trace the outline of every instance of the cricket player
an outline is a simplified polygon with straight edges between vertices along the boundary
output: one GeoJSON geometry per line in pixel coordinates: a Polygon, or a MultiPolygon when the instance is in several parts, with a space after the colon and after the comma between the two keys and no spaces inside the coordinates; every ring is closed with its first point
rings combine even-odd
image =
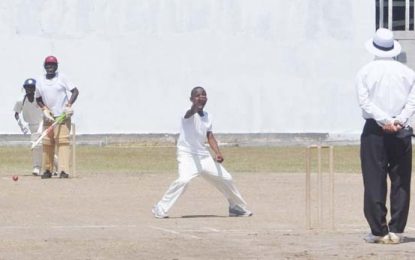
{"type": "Polygon", "coordinates": [[[71,125],[71,117],[73,113],[72,105],[76,100],[80,92],[65,75],[57,71],[58,67],[58,62],[56,57],[52,56],[47,56],[44,61],[44,66],[46,73],[39,78],[37,82],[36,95],[36,101],[43,111],[44,124],[43,129],[46,129],[54,122],[55,118],[65,112],[66,118],[64,122],[60,124],[49,134],[43,140],[43,166],[44,172],[41,177],[45,179],[52,177],[52,166],[55,153],[55,144],[58,151],[58,170],[60,178],[69,178],[70,144],[69,137],[71,125]]]}
{"type": "Polygon", "coordinates": [[[189,182],[195,177],[202,176],[224,194],[229,203],[229,216],[251,216],[253,213],[246,208],[246,203],[232,181],[232,177],[221,164],[224,160],[212,131],[212,121],[210,116],[207,112],[203,110],[207,102],[207,95],[205,90],[201,87],[195,87],[191,92],[190,100],[193,104],[181,120],[181,127],[177,145],[178,172],[179,176],[170,186],[160,201],[153,207],[152,212],[156,218],[168,218],[167,213],[180,196],[185,190],[189,182]],[[213,159],[205,144],[206,138],[215,155],[213,159]]]}
{"type": "Polygon", "coordinates": [[[359,70],[356,79],[356,84],[359,104],[362,110],[363,117],[366,121],[361,138],[360,152],[364,186],[364,213],[371,230],[370,234],[364,238],[366,242],[373,243],[394,244],[401,243],[408,216],[410,197],[412,150],[411,138],[413,129],[408,125],[408,120],[415,112],[415,72],[394,59],[401,51],[401,46],[394,38],[392,31],[382,28],[377,30],[373,38],[366,42],[366,49],[376,58],[359,70]],[[390,198],[390,211],[391,219],[387,222],[387,209],[386,205],[387,187],[387,179],[388,175],[391,183],[390,198]]]}
{"type": "MultiPolygon", "coordinates": [[[[42,112],[40,108],[35,101],[34,97],[36,86],[36,80],[30,78],[24,81],[23,87],[25,91],[25,94],[22,101],[17,101],[14,107],[14,116],[23,134],[31,134],[31,142],[37,140],[40,135],[40,130],[42,123],[42,112]]],[[[36,176],[40,176],[41,171],[42,157],[42,149],[41,145],[37,145],[32,151],[32,163],[33,165],[32,174],[36,176]]]]}

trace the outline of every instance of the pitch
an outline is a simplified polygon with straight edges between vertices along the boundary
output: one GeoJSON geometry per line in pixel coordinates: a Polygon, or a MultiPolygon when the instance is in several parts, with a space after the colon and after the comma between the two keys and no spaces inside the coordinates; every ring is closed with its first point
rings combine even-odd
{"type": "MultiPolygon", "coordinates": [[[[305,230],[305,177],[304,172],[233,171],[234,179],[255,215],[249,218],[228,218],[227,204],[222,195],[201,178],[196,179],[171,211],[169,219],[155,219],[151,213],[151,208],[171,181],[176,177],[176,171],[168,166],[158,172],[125,170],[115,171],[85,171],[86,166],[81,159],[78,164],[79,176],[68,180],[56,179],[45,180],[14,171],[1,170],[0,189],[1,220],[0,227],[0,259],[213,259],[332,259],[378,259],[399,258],[410,259],[415,253],[415,206],[412,202],[407,229],[407,242],[397,245],[378,245],[365,243],[362,238],[369,231],[362,212],[362,181],[359,173],[336,173],[335,208],[336,230],[332,231],[327,228],[305,230]],[[19,181],[15,182],[10,178],[14,175],[19,175],[19,181]]],[[[157,151],[151,149],[143,152],[154,155],[175,152],[170,149],[157,151]]],[[[233,157],[229,150],[224,149],[225,156],[233,157]]],[[[99,148],[92,148],[99,157],[99,148]]],[[[243,155],[243,148],[237,148],[243,155]]],[[[233,169],[231,161],[228,168],[233,169]]],[[[128,159],[134,162],[134,156],[128,159]]],[[[304,162],[302,157],[296,159],[304,162]]]]}

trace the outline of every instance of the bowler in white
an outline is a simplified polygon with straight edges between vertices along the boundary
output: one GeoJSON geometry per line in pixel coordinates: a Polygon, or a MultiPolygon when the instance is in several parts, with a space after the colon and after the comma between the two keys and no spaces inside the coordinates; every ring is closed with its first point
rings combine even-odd
{"type": "Polygon", "coordinates": [[[207,102],[207,95],[205,89],[201,87],[192,88],[190,100],[193,104],[181,120],[181,126],[180,133],[177,144],[178,177],[169,187],[159,202],[153,207],[152,212],[156,218],[168,218],[167,213],[178,199],[183,193],[189,183],[194,177],[201,176],[217,188],[226,198],[229,204],[229,216],[235,217],[240,216],[252,216],[252,212],[247,209],[247,204],[234,184],[231,176],[227,170],[221,164],[224,160],[212,131],[212,123],[211,118],[207,112],[203,110],[207,102]],[[206,140],[214,153],[214,159],[205,144],[206,140]]]}

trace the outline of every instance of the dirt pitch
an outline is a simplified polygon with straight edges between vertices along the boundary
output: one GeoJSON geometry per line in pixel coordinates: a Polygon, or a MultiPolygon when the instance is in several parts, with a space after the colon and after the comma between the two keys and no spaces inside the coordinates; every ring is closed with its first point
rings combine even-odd
{"type": "Polygon", "coordinates": [[[258,173],[233,173],[234,178],[238,187],[254,213],[252,218],[231,218],[227,216],[227,204],[222,195],[201,178],[195,179],[170,213],[170,219],[154,219],[151,213],[152,206],[176,177],[176,173],[138,174],[98,174],[82,175],[68,180],[60,179],[43,180],[32,176],[21,176],[15,183],[9,175],[0,178],[0,207],[1,211],[0,234],[0,259],[335,259],[412,259],[415,255],[415,206],[412,202],[410,217],[408,222],[406,242],[398,245],[381,245],[364,243],[362,239],[368,230],[362,211],[362,183],[360,174],[336,174],[336,231],[330,231],[326,225],[323,229],[305,230],[304,207],[304,174],[258,173]]]}

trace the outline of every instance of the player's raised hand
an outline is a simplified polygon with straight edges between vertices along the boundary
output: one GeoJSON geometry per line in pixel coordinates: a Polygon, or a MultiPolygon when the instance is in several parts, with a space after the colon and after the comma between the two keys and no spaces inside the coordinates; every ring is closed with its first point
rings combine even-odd
{"type": "Polygon", "coordinates": [[[186,113],[184,117],[186,118],[190,118],[192,116],[196,113],[198,112],[198,110],[197,106],[193,104],[191,107],[186,113]]]}

